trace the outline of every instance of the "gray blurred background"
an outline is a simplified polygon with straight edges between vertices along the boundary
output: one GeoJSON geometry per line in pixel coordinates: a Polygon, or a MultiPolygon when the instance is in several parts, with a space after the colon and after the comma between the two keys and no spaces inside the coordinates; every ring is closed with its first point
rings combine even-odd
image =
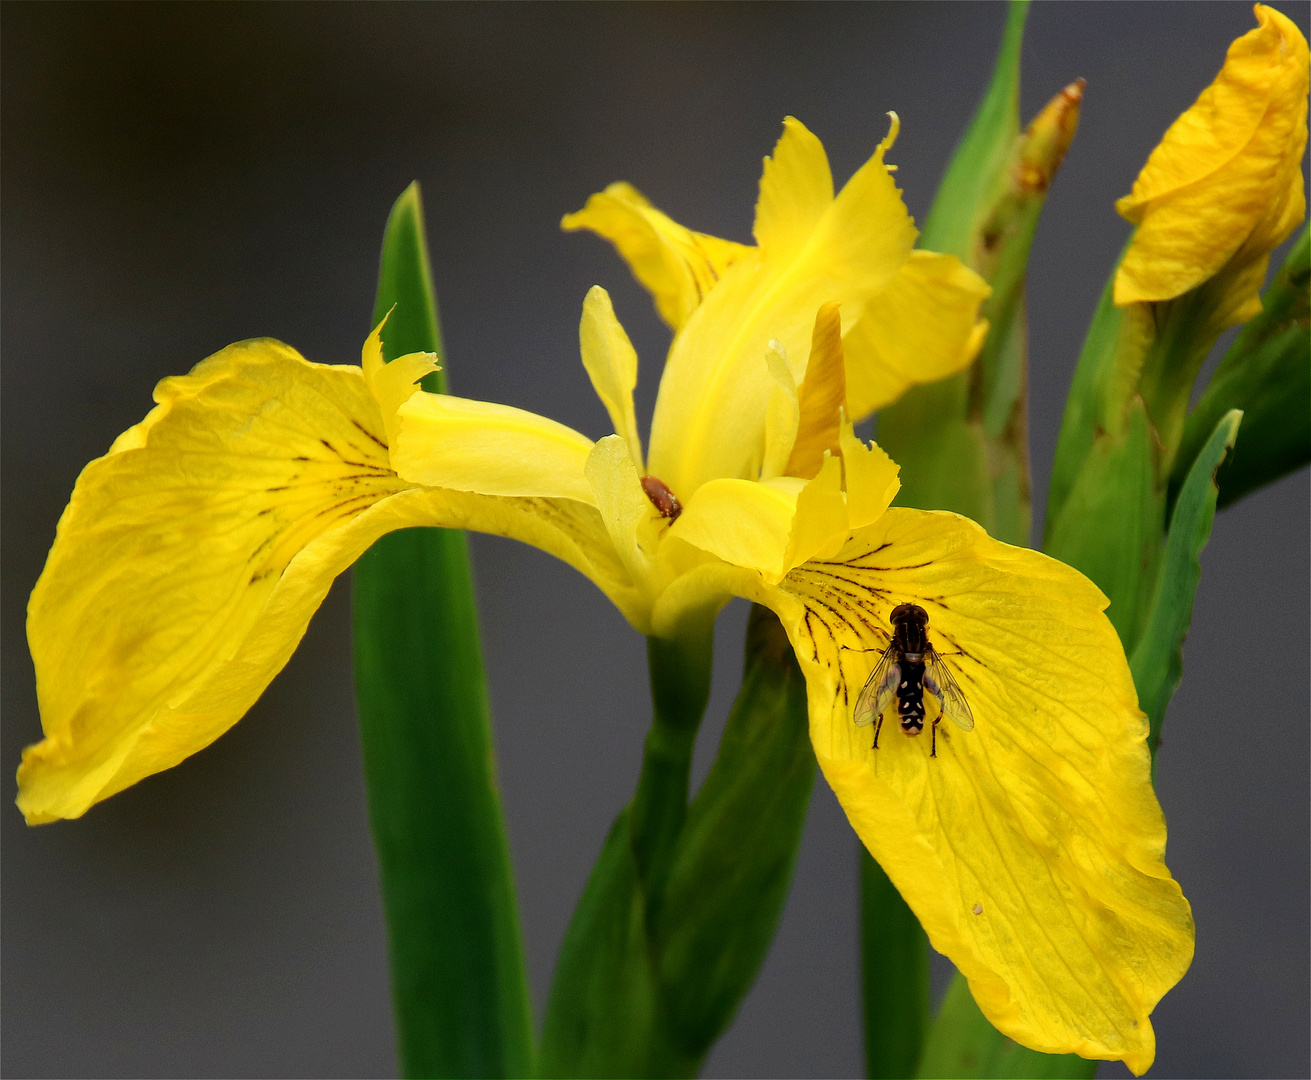
{"type": "MultiPolygon", "coordinates": [[[[236,339],[272,334],[320,362],[355,362],[369,322],[380,232],[392,199],[414,178],[422,181],[455,392],[535,409],[598,437],[610,429],[578,361],[576,326],[586,288],[606,285],[644,360],[638,415],[649,415],[667,336],[619,260],[596,238],[560,234],[557,219],[612,179],[627,178],[688,226],[748,241],[760,163],[790,112],[824,139],[840,182],[867,156],[896,109],[904,125],[892,158],[912,212],[920,218],[989,72],[1005,9],[987,3],[759,6],[5,4],[3,8],[3,808],[3,1072],[10,1076],[387,1076],[395,1067],[375,866],[366,824],[351,686],[347,580],[339,581],[292,662],[241,724],[206,751],[69,822],[28,831],[11,803],[20,748],[40,736],[22,612],[78,470],[149,409],[151,386],[236,339]]],[[[1196,909],[1197,961],[1156,1012],[1159,1077],[1308,1076],[1308,502],[1305,470],[1218,516],[1187,648],[1185,681],[1167,719],[1158,790],[1171,824],[1169,862],[1196,909]]],[[[649,712],[643,642],[583,578],[530,548],[479,536],[473,546],[504,796],[539,1018],[560,938],[609,823],[632,792],[649,712]]],[[[1089,80],[1082,129],[1054,189],[1033,253],[1030,298],[1035,486],[1040,512],[1062,403],[1084,328],[1127,227],[1111,210],[1163,130],[1213,76],[1231,39],[1254,26],[1248,3],[1036,4],[1024,53],[1024,115],[1077,75],[1089,80]]],[[[787,910],[761,978],[707,1064],[707,1076],[861,1076],[854,839],[820,780],[787,910]]],[[[737,683],[745,609],[734,605],[721,618],[715,694],[697,762],[703,776],[737,683]]],[[[1283,6],[1306,27],[1305,4],[1283,6]]]]}

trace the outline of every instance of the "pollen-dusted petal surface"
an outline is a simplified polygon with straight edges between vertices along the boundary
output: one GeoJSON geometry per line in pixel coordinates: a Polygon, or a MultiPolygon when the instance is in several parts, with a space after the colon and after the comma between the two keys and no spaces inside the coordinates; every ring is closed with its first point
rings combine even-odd
{"type": "Polygon", "coordinates": [[[846,359],[847,399],[852,422],[857,422],[900,397],[912,386],[941,379],[967,368],[982,347],[988,323],[979,318],[979,308],[991,291],[985,281],[954,256],[915,250],[885,290],[872,299],[860,321],[846,333],[843,342],[846,359]]]}
{"type": "Polygon", "coordinates": [[[1165,824],[1150,782],[1146,729],[1120,642],[1102,611],[1106,600],[1085,577],[1044,555],[998,543],[971,522],[953,515],[894,508],[852,538],[834,558],[804,563],[761,596],[782,616],[807,677],[812,740],[819,762],[857,832],[919,917],[933,944],[963,971],[982,1010],[998,1028],[1027,1047],[1123,1061],[1140,1074],[1153,1060],[1155,1042],[1148,1015],[1192,960],[1193,930],[1189,907],[1164,864],[1165,824]],[[930,730],[913,739],[902,735],[892,706],[874,751],[871,728],[852,724],[854,701],[888,639],[890,610],[908,600],[926,608],[929,638],[962,688],[976,721],[972,733],[942,722],[933,759],[930,730]]]}
{"type": "MultiPolygon", "coordinates": [[[[26,752],[20,774],[20,805],[32,822],[81,814],[92,802],[189,755],[232,724],[284,662],[263,670],[238,711],[217,708],[193,729],[181,731],[159,717],[165,712],[190,709],[189,699],[208,684],[216,666],[247,664],[243,650],[290,564],[305,548],[407,486],[390,470],[381,417],[359,368],[312,365],[278,342],[259,340],[230,346],[201,364],[188,376],[164,380],[156,389],[157,409],[82,472],[58,529],[57,538],[29,604],[28,629],[46,741],[26,752]]],[[[315,599],[285,650],[289,654],[317,603],[315,599]]],[[[233,690],[209,687],[210,697],[233,690]]]]}
{"type": "Polygon", "coordinates": [[[789,154],[811,154],[819,144],[803,140],[801,124],[790,121],[762,188],[762,207],[769,209],[767,235],[789,238],[742,256],[725,273],[675,337],[662,378],[651,432],[649,468],[687,498],[703,482],[718,477],[751,477],[761,464],[766,410],[777,383],[762,360],[775,339],[793,367],[794,381],[801,383],[817,313],[824,303],[839,304],[844,334],[860,317],[869,301],[891,281],[910,255],[916,231],[883,159],[883,144],[816,217],[814,182],[808,178],[814,167],[784,167],[789,154]],[[780,188],[787,182],[797,186],[790,196],[780,188]]]}
{"type": "Polygon", "coordinates": [[[509,406],[420,391],[399,408],[400,433],[390,459],[398,474],[411,483],[495,496],[565,498],[591,503],[594,497],[583,470],[594,443],[583,435],[555,421],[509,406]]]}
{"type": "Polygon", "coordinates": [[[604,192],[592,195],[582,210],[564,217],[561,225],[567,231],[590,229],[611,242],[629,265],[635,277],[652,294],[658,313],[671,328],[678,331],[727,268],[751,247],[687,229],[658,210],[631,184],[620,182],[609,185],[604,192]]]}
{"type": "MultiPolygon", "coordinates": [[[[1307,136],[1308,46],[1296,24],[1274,9],[1258,3],[1255,10],[1259,26],[1231,44],[1221,71],[1195,103],[1172,124],[1140,173],[1129,196],[1118,201],[1116,210],[1139,227],[1116,275],[1114,298],[1117,304],[1166,300],[1180,295],[1212,277],[1243,247],[1244,262],[1262,261],[1298,224],[1305,210],[1301,164],[1307,136]]],[[[1227,302],[1237,311],[1254,311],[1255,288],[1245,279],[1243,296],[1227,302]]]]}

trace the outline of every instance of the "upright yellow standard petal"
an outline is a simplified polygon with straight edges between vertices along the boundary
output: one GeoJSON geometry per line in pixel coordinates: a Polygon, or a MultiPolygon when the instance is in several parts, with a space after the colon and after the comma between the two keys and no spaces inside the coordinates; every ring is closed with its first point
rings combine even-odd
{"type": "Polygon", "coordinates": [[[979,317],[979,308],[991,291],[986,282],[954,256],[916,250],[884,290],[872,299],[863,316],[844,338],[848,407],[854,423],[899,398],[912,386],[943,379],[969,366],[981,348],[987,332],[988,322],[979,317]]]}
{"type": "MultiPolygon", "coordinates": [[[[801,188],[790,200],[779,191],[761,199],[769,222],[763,233],[791,239],[742,256],[732,265],[674,338],[660,387],[651,435],[648,467],[686,501],[703,482],[719,477],[752,477],[762,464],[765,416],[776,381],[761,361],[775,340],[792,366],[795,381],[802,382],[816,315],[824,303],[839,304],[844,332],[861,317],[869,301],[894,277],[909,256],[916,232],[884,161],[884,143],[816,218],[814,165],[779,165],[769,173],[767,188],[789,181],[801,188]],[[796,219],[785,224],[783,214],[793,213],[796,219]]],[[[775,161],[818,153],[798,122],[790,121],[775,153],[775,161]]]]}
{"type": "Polygon", "coordinates": [[[1228,263],[1235,276],[1219,304],[1233,313],[1227,321],[1240,321],[1260,310],[1257,294],[1271,250],[1290,234],[1306,213],[1301,164],[1307,138],[1308,46],[1296,24],[1274,9],[1257,3],[1255,11],[1259,26],[1230,45],[1222,71],[1191,107],[1168,130],[1139,175],[1130,194],[1116,204],[1120,213],[1139,227],[1114,281],[1114,300],[1118,304],[1172,299],[1218,275],[1228,263]],[[1255,264],[1260,273],[1243,272],[1255,264]]]}
{"type": "Polygon", "coordinates": [[[1102,612],[1107,600],[1085,577],[1038,553],[998,543],[968,520],[953,515],[894,508],[859,533],[831,560],[811,560],[756,596],[779,612],[808,679],[812,742],[820,764],[856,831],[923,923],[933,945],[961,968],[981,1009],[999,1029],[1030,1048],[1124,1061],[1138,1074],[1151,1065],[1155,1042],[1148,1014],[1192,960],[1193,930],[1189,906],[1164,865],[1165,825],[1150,780],[1145,724],[1120,642],[1102,612]],[[851,714],[857,695],[888,640],[889,612],[903,601],[919,604],[929,613],[928,635],[969,700],[976,726],[966,733],[945,722],[937,730],[937,757],[930,757],[931,736],[903,737],[892,708],[875,751],[870,727],[856,727],[851,714]]]}
{"type": "Polygon", "coordinates": [[[679,329],[727,269],[736,260],[751,249],[746,246],[684,228],[658,210],[632,185],[618,181],[590,198],[583,210],[564,216],[561,226],[567,230],[589,229],[612,242],[629,265],[635,277],[652,295],[658,312],[673,330],[679,329]]]}

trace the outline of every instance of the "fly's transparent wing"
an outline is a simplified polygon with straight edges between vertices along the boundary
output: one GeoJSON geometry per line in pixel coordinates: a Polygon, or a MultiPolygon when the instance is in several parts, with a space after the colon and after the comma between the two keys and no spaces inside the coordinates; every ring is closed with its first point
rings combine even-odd
{"type": "Polygon", "coordinates": [[[964,731],[970,731],[975,727],[971,709],[953,675],[933,648],[928,645],[924,655],[925,668],[922,685],[938,700],[942,713],[964,731]]]}
{"type": "Polygon", "coordinates": [[[895,646],[890,644],[880,658],[859,694],[853,714],[854,722],[859,726],[868,725],[881,715],[890,703],[901,676],[900,666],[895,657],[895,646]]]}

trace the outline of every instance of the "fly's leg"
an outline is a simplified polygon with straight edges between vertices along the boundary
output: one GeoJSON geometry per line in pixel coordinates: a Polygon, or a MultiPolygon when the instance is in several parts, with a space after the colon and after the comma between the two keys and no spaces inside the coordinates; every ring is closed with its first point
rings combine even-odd
{"type": "Polygon", "coordinates": [[[878,740],[883,721],[883,716],[881,713],[876,721],[874,733],[873,749],[878,749],[878,740]]]}
{"type": "Polygon", "coordinates": [[[931,730],[931,752],[930,757],[936,757],[936,732],[941,718],[940,716],[934,719],[931,730]]]}

